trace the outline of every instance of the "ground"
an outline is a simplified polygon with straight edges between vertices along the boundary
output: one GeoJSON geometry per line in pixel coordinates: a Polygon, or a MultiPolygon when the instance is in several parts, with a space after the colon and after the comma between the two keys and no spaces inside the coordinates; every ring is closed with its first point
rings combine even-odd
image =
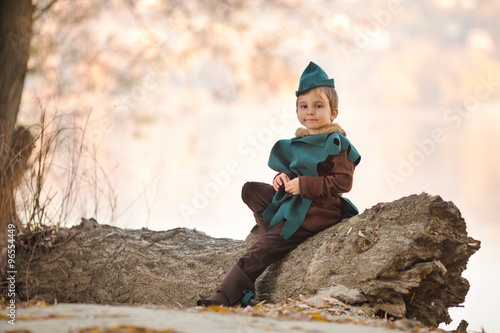
{"type": "Polygon", "coordinates": [[[15,326],[10,324],[5,307],[0,316],[0,332],[11,333],[26,333],[30,332],[43,333],[122,333],[128,332],[157,333],[182,332],[186,333],[213,332],[249,333],[268,332],[312,332],[316,333],[327,332],[366,333],[391,333],[404,331],[419,332],[445,332],[439,329],[428,329],[418,323],[407,320],[391,321],[368,316],[362,308],[350,308],[343,304],[332,304],[335,300],[306,299],[302,300],[290,300],[279,304],[259,305],[254,308],[230,308],[216,307],[207,309],[199,307],[174,309],[156,306],[118,306],[87,304],[64,304],[48,305],[42,302],[37,305],[17,307],[15,326]]]}

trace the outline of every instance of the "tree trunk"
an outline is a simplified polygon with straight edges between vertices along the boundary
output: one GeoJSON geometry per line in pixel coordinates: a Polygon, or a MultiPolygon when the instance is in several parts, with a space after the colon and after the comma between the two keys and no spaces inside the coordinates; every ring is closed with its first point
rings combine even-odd
{"type": "MultiPolygon", "coordinates": [[[[6,241],[7,237],[7,227],[15,215],[15,206],[13,196],[13,189],[20,171],[24,165],[19,165],[17,156],[21,152],[14,149],[23,139],[17,140],[14,129],[19,109],[27,68],[33,16],[33,6],[30,0],[1,0],[0,5],[0,231],[0,268],[4,267],[6,241]]],[[[22,136],[26,136],[28,132],[21,128],[17,133],[22,136]]]]}
{"type": "MultiPolygon", "coordinates": [[[[440,197],[422,194],[409,196],[390,203],[381,203],[308,239],[281,261],[270,266],[256,282],[257,295],[273,303],[304,295],[324,295],[338,298],[347,303],[368,305],[374,312],[381,311],[396,317],[416,318],[426,325],[437,326],[440,322],[451,322],[447,309],[463,303],[470,284],[461,276],[469,257],[479,249],[481,243],[467,236],[465,222],[456,206],[450,202],[444,202],[440,197]]],[[[182,228],[159,232],[147,230],[123,230],[115,227],[97,224],[94,220],[84,220],[80,226],[36,235],[20,235],[16,262],[18,266],[17,289],[20,297],[38,297],[49,301],[112,304],[180,304],[193,307],[196,293],[212,293],[231,267],[248,248],[243,241],[212,238],[200,232],[182,228]]]]}
{"type": "MultiPolygon", "coordinates": [[[[10,146],[13,130],[16,123],[25,77],[26,76],[32,25],[33,6],[30,0],[4,0],[0,2],[0,74],[0,127],[2,144],[7,144],[10,146]]],[[[4,167],[6,161],[2,160],[4,167]]]]}

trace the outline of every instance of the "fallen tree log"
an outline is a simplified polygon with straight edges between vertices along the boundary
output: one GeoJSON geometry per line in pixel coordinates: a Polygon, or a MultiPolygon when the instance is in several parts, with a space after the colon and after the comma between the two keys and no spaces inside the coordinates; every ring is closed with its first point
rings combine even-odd
{"type": "Polygon", "coordinates": [[[428,326],[437,326],[442,322],[451,323],[447,308],[462,304],[469,289],[468,281],[460,275],[465,270],[469,257],[480,248],[480,242],[468,237],[465,222],[454,203],[443,201],[440,197],[423,194],[409,196],[390,203],[380,203],[365,212],[316,235],[313,239],[302,244],[284,260],[265,271],[258,291],[272,301],[287,297],[297,297],[299,292],[309,294],[317,293],[338,298],[347,303],[369,303],[373,309],[383,311],[395,317],[405,317],[418,320],[428,326]]]}
{"type": "MultiPolygon", "coordinates": [[[[424,193],[403,198],[390,203],[380,203],[360,214],[323,231],[306,241],[281,261],[269,267],[256,282],[257,293],[261,299],[277,302],[303,294],[335,297],[346,303],[367,304],[375,311],[382,311],[392,316],[416,319],[429,326],[451,321],[447,310],[464,302],[469,286],[467,280],[460,275],[466,268],[468,258],[480,248],[480,242],[467,236],[465,222],[455,204],[424,193]]],[[[248,249],[244,241],[213,238],[195,230],[180,228],[166,231],[126,230],[83,219],[81,225],[68,229],[53,230],[36,241],[26,235],[19,235],[16,262],[18,273],[16,281],[18,297],[26,299],[36,297],[48,301],[111,304],[152,304],[194,306],[195,294],[213,292],[234,263],[248,249]]]]}

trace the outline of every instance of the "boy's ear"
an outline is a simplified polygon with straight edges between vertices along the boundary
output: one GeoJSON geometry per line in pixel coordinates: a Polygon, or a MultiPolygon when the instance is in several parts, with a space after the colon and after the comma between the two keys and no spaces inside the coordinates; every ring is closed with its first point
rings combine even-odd
{"type": "Polygon", "coordinates": [[[338,108],[336,108],[332,110],[331,120],[333,121],[333,120],[337,118],[339,110],[338,112],[338,108]]]}

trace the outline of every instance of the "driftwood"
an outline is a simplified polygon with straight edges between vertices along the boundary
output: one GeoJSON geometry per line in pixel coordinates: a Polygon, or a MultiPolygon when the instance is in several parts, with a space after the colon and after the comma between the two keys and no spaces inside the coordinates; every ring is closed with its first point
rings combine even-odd
{"type": "MultiPolygon", "coordinates": [[[[261,299],[278,302],[288,298],[297,298],[300,294],[336,297],[346,303],[368,305],[371,309],[397,317],[416,319],[429,326],[451,321],[447,309],[462,304],[469,289],[468,281],[461,276],[470,256],[480,248],[480,242],[467,236],[465,222],[455,204],[443,201],[440,197],[422,194],[409,196],[390,203],[381,203],[316,235],[302,244],[281,261],[269,267],[256,282],[257,293],[261,299]]],[[[16,261],[18,268],[17,282],[18,298],[41,298],[47,301],[113,304],[153,304],[194,306],[195,293],[212,293],[230,268],[248,248],[242,240],[216,239],[198,231],[181,228],[161,232],[148,230],[126,230],[99,224],[91,218],[72,228],[54,231],[36,244],[36,248],[20,235],[16,261]]]]}

